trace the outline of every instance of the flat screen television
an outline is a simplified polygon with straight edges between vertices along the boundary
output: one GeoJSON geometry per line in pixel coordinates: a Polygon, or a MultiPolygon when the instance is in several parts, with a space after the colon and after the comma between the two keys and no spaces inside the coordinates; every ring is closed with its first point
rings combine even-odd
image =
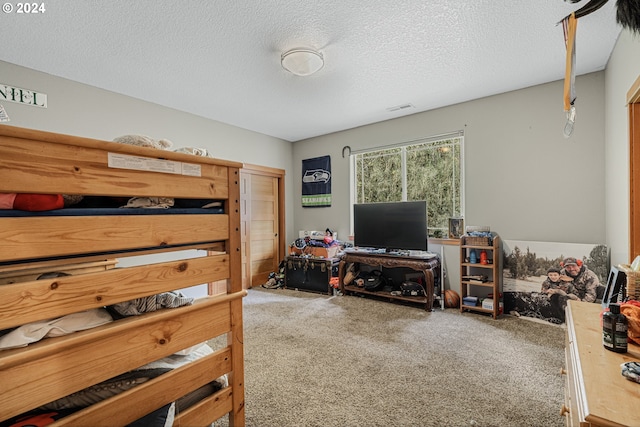
{"type": "Polygon", "coordinates": [[[411,201],[409,202],[391,202],[377,203],[355,204],[353,208],[354,220],[354,246],[361,247],[384,249],[388,251],[399,250],[427,250],[427,201],[411,201]]]}

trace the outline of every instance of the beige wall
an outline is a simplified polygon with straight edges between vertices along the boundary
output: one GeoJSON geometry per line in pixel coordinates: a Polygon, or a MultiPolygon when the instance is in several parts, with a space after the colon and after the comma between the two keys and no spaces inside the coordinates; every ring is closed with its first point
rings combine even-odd
{"type": "MultiPolygon", "coordinates": [[[[353,150],[384,145],[460,130],[465,132],[465,224],[488,225],[505,239],[518,240],[583,243],[606,243],[605,223],[604,116],[604,71],[577,77],[577,121],[574,133],[568,140],[562,134],[565,119],[562,102],[563,82],[559,81],[481,99],[298,142],[293,145],[293,175],[300,176],[302,159],[329,154],[332,158],[333,204],[331,208],[301,208],[300,201],[301,183],[294,180],[294,230],[332,226],[343,236],[349,236],[349,161],[341,156],[343,147],[348,146],[353,150]]],[[[449,278],[447,287],[458,290],[459,286],[458,249],[447,245],[445,255],[449,278]]],[[[439,245],[430,250],[441,251],[439,245]]]]}
{"type": "Polygon", "coordinates": [[[511,92],[295,143],[293,147],[293,175],[300,176],[302,159],[328,154],[332,156],[333,192],[333,206],[329,208],[301,208],[299,197],[301,186],[299,180],[295,181],[294,219],[295,229],[334,226],[343,237],[349,234],[349,190],[348,185],[349,163],[347,158],[342,158],[342,148],[349,145],[352,150],[378,146],[461,130],[465,132],[465,224],[488,225],[505,239],[586,243],[602,243],[606,240],[604,214],[604,72],[577,77],[577,122],[573,137],[563,138],[564,115],[562,101],[563,86],[560,81],[511,92]]]}

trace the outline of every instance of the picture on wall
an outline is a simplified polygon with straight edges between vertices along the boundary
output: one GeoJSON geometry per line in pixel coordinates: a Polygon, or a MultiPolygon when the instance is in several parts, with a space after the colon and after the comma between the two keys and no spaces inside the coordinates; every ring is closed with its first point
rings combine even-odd
{"type": "Polygon", "coordinates": [[[605,245],[503,240],[503,292],[505,312],[538,319],[557,324],[564,323],[566,302],[570,299],[599,303],[603,295],[610,266],[608,249],[605,245]]]}
{"type": "Polygon", "coordinates": [[[331,159],[329,155],[320,157],[302,160],[302,207],[322,207],[331,206],[332,201],[331,186],[331,159]]]}

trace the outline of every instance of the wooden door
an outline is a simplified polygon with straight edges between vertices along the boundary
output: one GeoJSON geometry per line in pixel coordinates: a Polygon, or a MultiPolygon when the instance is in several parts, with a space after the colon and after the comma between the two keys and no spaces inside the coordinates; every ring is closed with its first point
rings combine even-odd
{"type": "Polygon", "coordinates": [[[638,77],[630,89],[627,95],[629,118],[629,134],[630,180],[630,213],[629,236],[629,264],[640,252],[640,77],[638,77]]]}
{"type": "Polygon", "coordinates": [[[283,171],[249,165],[245,165],[240,173],[241,191],[241,241],[242,253],[243,285],[245,289],[265,283],[270,273],[278,271],[278,266],[284,254],[284,242],[281,230],[284,229],[283,171]]]}

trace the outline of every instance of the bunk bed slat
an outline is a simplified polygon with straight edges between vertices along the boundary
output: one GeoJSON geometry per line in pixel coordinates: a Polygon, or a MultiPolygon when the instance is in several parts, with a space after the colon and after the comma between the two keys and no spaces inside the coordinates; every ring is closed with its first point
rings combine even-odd
{"type": "MultiPolygon", "coordinates": [[[[212,297],[190,306],[164,310],[122,320],[90,330],[79,332],[52,340],[46,340],[33,345],[31,351],[19,349],[0,352],[0,382],[5,390],[13,391],[3,395],[3,403],[0,407],[0,419],[8,418],[113,377],[222,334],[231,331],[230,317],[231,302],[222,297],[212,297]]],[[[234,297],[240,300],[244,295],[240,293],[234,297]]]]}
{"type": "MultiPolygon", "coordinates": [[[[232,412],[232,394],[230,388],[226,388],[202,400],[197,404],[180,413],[176,414],[176,418],[174,422],[174,427],[209,427],[211,419],[217,420],[225,414],[232,412]]],[[[228,423],[232,426],[237,424],[228,423]]]]}
{"type": "Polygon", "coordinates": [[[140,266],[114,269],[99,273],[90,273],[80,276],[69,276],[11,284],[2,286],[2,297],[0,301],[0,329],[15,327],[27,323],[59,317],[68,314],[165,292],[223,279],[229,276],[229,256],[224,254],[207,257],[193,258],[140,266]]]}
{"type": "MultiPolygon", "coordinates": [[[[135,394],[133,390],[126,391],[109,399],[66,417],[54,426],[75,426],[112,427],[118,425],[126,425],[157,409],[182,397],[194,387],[200,387],[214,380],[230,370],[230,348],[224,348],[211,355],[169,372],[138,386],[135,394]]],[[[205,412],[198,415],[208,419],[208,426],[211,419],[217,419],[229,410],[222,412],[215,418],[211,418],[211,414],[205,412]]],[[[198,424],[182,424],[186,426],[194,426],[198,424]]]]}
{"type": "Polygon", "coordinates": [[[3,262],[75,255],[86,253],[117,253],[118,251],[179,245],[197,242],[210,242],[229,239],[229,216],[222,214],[210,214],[208,215],[165,215],[123,216],[50,217],[0,218],[0,258],[3,262]]]}
{"type": "Polygon", "coordinates": [[[185,156],[179,153],[107,142],[94,147],[59,144],[51,144],[39,141],[6,137],[0,133],[0,182],[4,182],[3,191],[8,192],[95,195],[133,197],[159,197],[228,199],[227,167],[213,164],[203,163],[196,156],[188,156],[189,161],[185,161],[185,156]],[[135,157],[141,160],[175,162],[185,167],[185,173],[193,173],[197,176],[155,171],[137,170],[109,167],[109,154],[135,157]],[[25,163],[25,157],[31,161],[25,163]]]}

